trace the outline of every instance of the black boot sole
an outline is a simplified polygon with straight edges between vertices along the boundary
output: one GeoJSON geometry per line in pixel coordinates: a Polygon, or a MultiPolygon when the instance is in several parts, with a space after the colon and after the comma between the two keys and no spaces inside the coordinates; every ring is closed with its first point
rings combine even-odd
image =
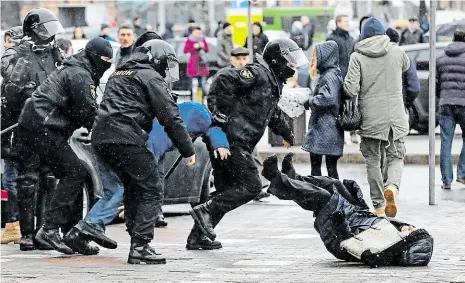
{"type": "Polygon", "coordinates": [[[37,248],[33,245],[21,245],[20,243],[20,250],[23,251],[31,251],[36,249],[37,248]]]}
{"type": "Polygon", "coordinates": [[[204,228],[203,224],[199,219],[194,210],[195,209],[191,209],[189,212],[193,218],[194,220],[202,231],[210,240],[214,241],[216,237],[216,235],[214,235],[208,232],[208,230],[204,228]]]}
{"type": "Polygon", "coordinates": [[[146,259],[134,258],[128,257],[128,259],[127,263],[132,264],[139,264],[143,263],[151,265],[160,264],[166,264],[166,259],[162,259],[150,260],[146,259]]]}
{"type": "Polygon", "coordinates": [[[156,228],[163,228],[167,227],[168,223],[166,222],[156,222],[155,225],[156,228]]]}
{"type": "Polygon", "coordinates": [[[84,248],[79,247],[79,243],[77,243],[73,240],[68,238],[64,238],[63,240],[66,244],[69,247],[74,251],[80,254],[85,255],[96,255],[100,252],[99,251],[98,249],[92,250],[82,249],[84,248]]]}
{"type": "Polygon", "coordinates": [[[64,254],[73,254],[75,253],[72,249],[68,247],[68,249],[63,249],[57,246],[55,246],[50,242],[49,242],[45,239],[43,239],[39,237],[37,237],[38,233],[36,236],[35,240],[40,244],[43,245],[48,245],[52,247],[53,247],[53,249],[60,252],[64,254]]]}
{"type": "Polygon", "coordinates": [[[215,250],[223,248],[221,244],[217,245],[210,245],[192,244],[186,244],[186,250],[215,250]]]}
{"type": "Polygon", "coordinates": [[[90,233],[84,230],[81,230],[80,233],[84,235],[99,245],[105,248],[110,249],[116,249],[117,247],[117,243],[115,242],[110,242],[107,240],[102,239],[97,237],[90,233]]]}

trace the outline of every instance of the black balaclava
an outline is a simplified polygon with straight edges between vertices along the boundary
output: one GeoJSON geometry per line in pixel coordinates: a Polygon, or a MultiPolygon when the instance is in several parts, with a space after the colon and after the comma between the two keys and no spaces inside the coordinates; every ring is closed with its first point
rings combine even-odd
{"type": "Polygon", "coordinates": [[[100,58],[102,56],[112,58],[113,56],[113,52],[111,44],[106,40],[100,37],[96,37],[87,43],[85,49],[86,56],[88,57],[90,62],[92,66],[93,73],[93,77],[97,79],[101,78],[105,72],[107,70],[111,67],[112,63],[105,61],[100,58]]]}
{"type": "Polygon", "coordinates": [[[284,83],[290,78],[294,76],[295,72],[295,70],[291,68],[287,65],[287,61],[282,59],[273,59],[270,65],[270,67],[274,73],[279,79],[280,81],[284,83]]]}

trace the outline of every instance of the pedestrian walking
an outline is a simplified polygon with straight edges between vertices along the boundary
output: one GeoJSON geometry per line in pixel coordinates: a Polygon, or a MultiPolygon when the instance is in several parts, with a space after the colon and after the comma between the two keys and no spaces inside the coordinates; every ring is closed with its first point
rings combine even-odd
{"type": "Polygon", "coordinates": [[[308,51],[313,44],[314,34],[314,32],[315,28],[313,24],[310,20],[308,16],[302,16],[300,21],[301,21],[303,28],[303,33],[307,39],[305,47],[303,49],[304,51],[308,51]]]}
{"type": "Polygon", "coordinates": [[[299,21],[294,21],[291,28],[291,32],[290,37],[299,47],[303,49],[307,46],[308,42],[308,34],[304,34],[303,30],[303,26],[301,22],[299,21]]]}
{"type": "MultiPolygon", "coordinates": [[[[262,54],[266,45],[267,44],[269,40],[267,36],[263,33],[263,28],[260,22],[254,22],[252,26],[252,38],[253,44],[252,42],[253,51],[253,55],[258,54],[262,54]]],[[[244,45],[245,48],[248,48],[248,36],[244,45]]]]}
{"type": "Polygon", "coordinates": [[[146,31],[145,30],[142,26],[142,18],[139,16],[134,19],[134,25],[133,23],[134,28],[134,32],[137,38],[138,37],[143,33],[146,31]]]}
{"type": "Polygon", "coordinates": [[[336,24],[336,28],[326,40],[328,41],[331,40],[336,42],[338,47],[339,55],[338,53],[339,59],[339,67],[341,71],[342,79],[344,79],[347,73],[350,55],[352,53],[354,46],[354,41],[349,33],[350,27],[349,17],[346,15],[338,15],[335,20],[336,24]]]}
{"type": "Polygon", "coordinates": [[[184,47],[184,53],[190,53],[189,61],[187,67],[187,75],[193,80],[198,80],[198,86],[202,91],[203,95],[207,94],[206,87],[206,79],[209,75],[208,61],[206,55],[209,51],[209,46],[206,40],[202,30],[200,27],[195,27],[190,35],[189,35],[184,47]]]}
{"type": "Polygon", "coordinates": [[[166,264],[166,259],[159,256],[149,244],[153,240],[155,223],[157,212],[155,208],[161,205],[163,188],[158,171],[158,167],[154,156],[146,147],[155,117],[182,156],[189,159],[187,165],[192,166],[195,162],[195,151],[190,137],[180,116],[178,107],[174,100],[168,84],[179,80],[179,68],[175,52],[172,46],[162,40],[154,39],[145,43],[140,47],[124,62],[117,69],[109,78],[92,133],[92,147],[99,158],[110,167],[122,182],[125,188],[124,199],[125,218],[127,230],[131,238],[131,244],[127,263],[134,264],[144,263],[151,264],[166,264]]]}
{"type": "Polygon", "coordinates": [[[417,18],[413,18],[409,19],[408,27],[402,31],[399,45],[409,45],[413,44],[424,43],[425,41],[423,36],[424,34],[423,30],[420,27],[419,22],[417,18]]]}
{"type": "Polygon", "coordinates": [[[465,85],[464,81],[465,77],[465,30],[458,30],[454,33],[453,42],[445,48],[444,53],[440,54],[437,59],[437,97],[439,100],[439,117],[441,144],[440,161],[440,166],[443,184],[442,189],[451,189],[451,185],[453,180],[453,170],[451,153],[451,149],[457,123],[461,127],[463,144],[457,167],[457,182],[465,184],[465,85]]]}
{"type": "Polygon", "coordinates": [[[308,102],[307,105],[312,111],[309,121],[308,128],[308,132],[302,147],[304,151],[310,152],[311,176],[322,176],[321,168],[323,156],[325,158],[328,175],[333,178],[338,179],[337,162],[339,158],[343,155],[344,137],[344,133],[337,120],[341,99],[341,93],[343,81],[338,63],[339,58],[338,53],[338,46],[333,40],[314,46],[311,66],[314,74],[317,69],[320,76],[312,97],[308,102]]]}
{"type": "Polygon", "coordinates": [[[226,22],[224,23],[223,24],[223,31],[218,34],[217,44],[218,66],[221,68],[228,66],[230,63],[230,58],[232,49],[233,50],[234,46],[232,38],[232,27],[230,23],[226,22]]]}
{"type": "Polygon", "coordinates": [[[285,119],[284,114],[277,105],[283,85],[289,78],[293,76],[297,68],[309,62],[304,53],[290,38],[281,38],[270,42],[265,49],[262,56],[258,54],[254,63],[241,68],[224,68],[216,75],[211,88],[211,95],[215,100],[208,100],[208,106],[214,117],[216,123],[226,134],[230,145],[231,157],[226,160],[219,160],[210,155],[210,159],[212,163],[216,193],[205,203],[194,207],[190,212],[195,221],[191,233],[200,230],[213,241],[217,238],[214,229],[226,213],[239,207],[254,199],[262,190],[259,174],[252,153],[263,134],[267,126],[276,134],[283,137],[285,147],[290,147],[294,142],[292,131],[285,119]]]}
{"type": "Polygon", "coordinates": [[[86,36],[84,32],[82,27],[75,27],[74,31],[73,32],[73,40],[77,40],[86,39],[86,36]]]}
{"type": "Polygon", "coordinates": [[[107,24],[101,24],[100,31],[100,32],[99,36],[105,39],[106,40],[111,41],[115,41],[115,39],[110,36],[110,26],[107,24]]]}
{"type": "Polygon", "coordinates": [[[378,19],[371,17],[363,24],[361,36],[361,40],[355,46],[355,52],[351,55],[347,74],[344,81],[344,92],[351,97],[358,97],[362,119],[359,133],[362,138],[360,148],[365,160],[371,197],[376,214],[394,217],[397,212],[396,198],[398,194],[404,165],[405,149],[404,138],[409,132],[408,120],[404,107],[402,91],[402,73],[408,70],[410,66],[410,60],[403,50],[399,47],[390,43],[389,37],[385,35],[385,29],[378,19]],[[381,147],[385,148],[386,153],[387,181],[384,185],[381,169],[381,147]]]}
{"type": "Polygon", "coordinates": [[[117,67],[122,64],[125,60],[129,58],[132,53],[134,48],[133,48],[135,40],[134,31],[134,27],[128,24],[124,24],[119,27],[118,34],[118,39],[121,45],[120,49],[117,51],[115,57],[113,58],[113,62],[117,67]]]}

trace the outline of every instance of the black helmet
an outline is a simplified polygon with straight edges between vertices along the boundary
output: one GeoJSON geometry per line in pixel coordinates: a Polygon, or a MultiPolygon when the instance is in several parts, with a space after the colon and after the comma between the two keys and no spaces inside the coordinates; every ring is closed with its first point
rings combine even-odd
{"type": "Polygon", "coordinates": [[[26,15],[23,22],[23,30],[24,36],[30,36],[34,42],[41,44],[45,44],[51,42],[56,34],[64,32],[64,30],[61,24],[57,18],[50,10],[43,8],[36,8],[29,11],[26,15]]]}
{"type": "Polygon", "coordinates": [[[295,71],[299,68],[309,63],[307,58],[301,48],[292,40],[288,38],[279,38],[271,41],[267,43],[264,49],[263,54],[263,58],[269,65],[272,70],[283,82],[294,75],[295,71]]]}
{"type": "Polygon", "coordinates": [[[149,50],[148,54],[153,65],[155,70],[161,74],[165,79],[165,81],[169,83],[174,82],[179,80],[179,66],[175,51],[172,46],[165,41],[157,39],[153,39],[144,43],[142,46],[143,47],[149,50]]]}

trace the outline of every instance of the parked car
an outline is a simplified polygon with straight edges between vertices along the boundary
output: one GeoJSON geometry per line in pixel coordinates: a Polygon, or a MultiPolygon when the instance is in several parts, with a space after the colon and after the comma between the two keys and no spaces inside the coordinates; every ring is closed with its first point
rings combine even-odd
{"type": "MultiPolygon", "coordinates": [[[[428,134],[429,108],[429,55],[430,57],[429,48],[429,43],[424,43],[422,44],[418,44],[402,46],[402,47],[408,56],[413,62],[416,65],[418,77],[420,81],[420,93],[413,103],[413,105],[409,110],[409,120],[410,128],[417,131],[421,134],[428,134]]],[[[439,42],[436,45],[436,55],[439,56],[444,49],[449,45],[449,43],[439,42]]],[[[438,125],[438,121],[436,118],[436,125],[438,125]]]]}
{"type": "MultiPolygon", "coordinates": [[[[180,95],[192,95],[192,86],[191,79],[187,75],[187,65],[189,60],[190,54],[184,54],[184,46],[187,38],[176,38],[167,40],[168,43],[172,45],[175,50],[177,58],[179,62],[180,80],[176,82],[172,85],[173,92],[177,93],[180,95]]],[[[207,90],[210,83],[211,83],[211,79],[217,72],[220,69],[217,63],[217,38],[207,37],[206,40],[209,47],[209,51],[206,55],[210,72],[209,78],[207,80],[207,90]]]]}

